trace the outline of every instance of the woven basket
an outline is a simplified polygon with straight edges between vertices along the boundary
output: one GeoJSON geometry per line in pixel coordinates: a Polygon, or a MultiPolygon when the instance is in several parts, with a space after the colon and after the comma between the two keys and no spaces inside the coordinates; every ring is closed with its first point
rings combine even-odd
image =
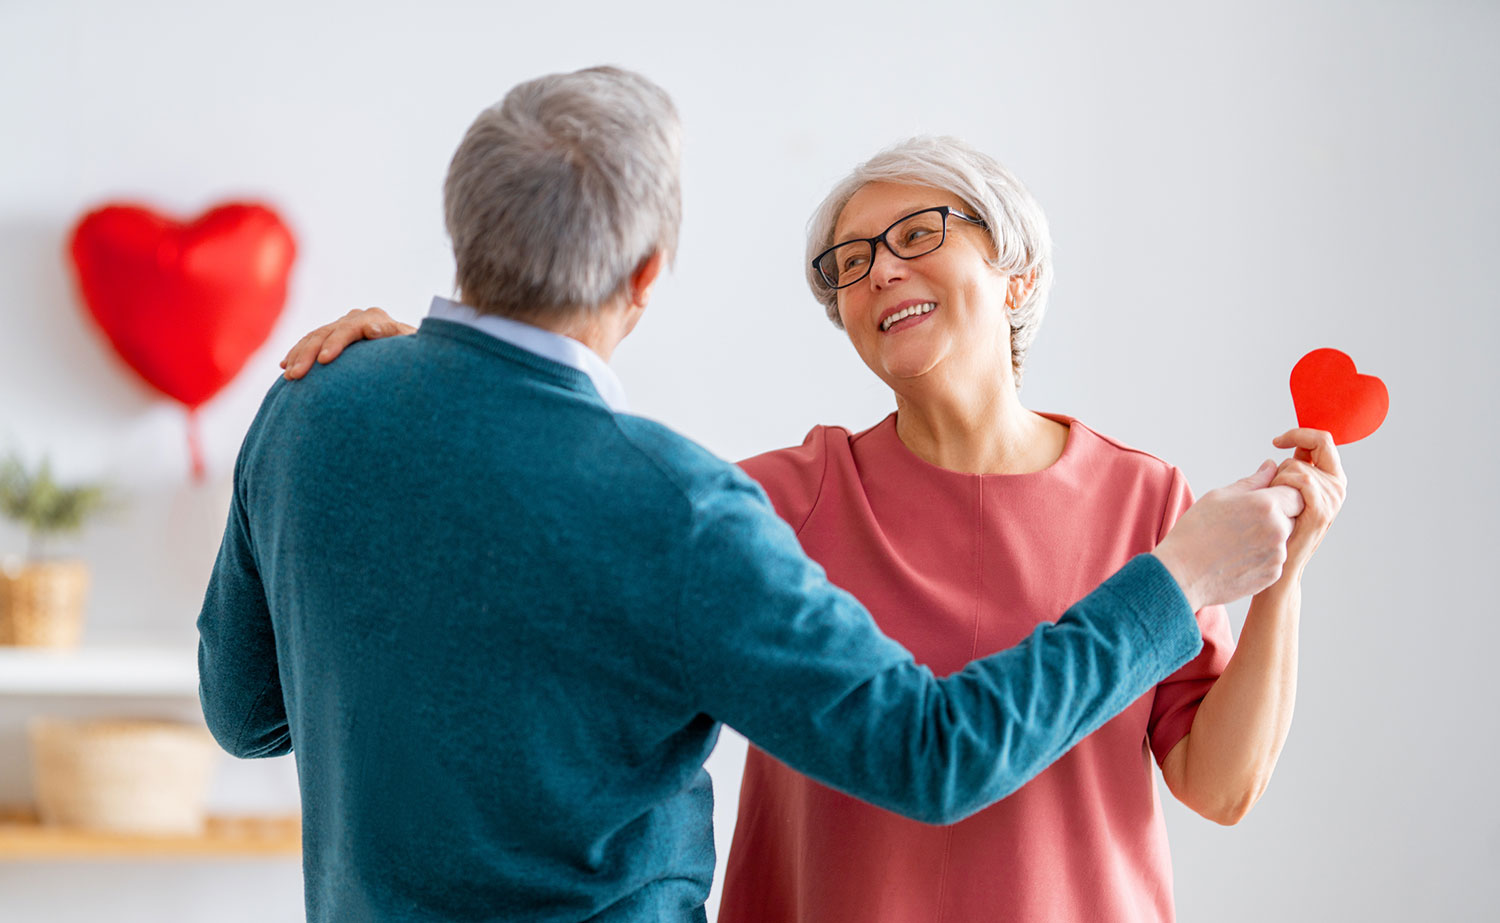
{"type": "Polygon", "coordinates": [[[47,561],[0,568],[0,644],[62,648],[76,647],[82,634],[84,608],[90,581],[88,566],[83,561],[47,561]]]}
{"type": "Polygon", "coordinates": [[[38,814],[44,824],[123,833],[157,835],[198,834],[204,829],[204,806],[218,752],[211,735],[203,728],[165,722],[109,720],[69,721],[40,718],[31,721],[30,732],[38,814]]]}

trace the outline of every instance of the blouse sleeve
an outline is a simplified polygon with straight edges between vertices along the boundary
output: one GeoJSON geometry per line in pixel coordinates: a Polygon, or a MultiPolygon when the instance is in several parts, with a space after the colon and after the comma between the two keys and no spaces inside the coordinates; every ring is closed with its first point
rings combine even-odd
{"type": "MultiPolygon", "coordinates": [[[[1223,672],[1234,650],[1234,644],[1225,607],[1213,604],[1195,613],[1203,638],[1203,648],[1195,658],[1157,685],[1147,731],[1152,751],[1159,766],[1182,738],[1188,734],[1199,706],[1214,682],[1223,672]]],[[[1172,479],[1157,540],[1163,539],[1179,518],[1194,502],[1192,491],[1180,469],[1172,467],[1172,479]]]]}
{"type": "Polygon", "coordinates": [[[741,461],[739,467],[762,487],[770,500],[778,516],[798,533],[807,521],[819,498],[827,466],[828,453],[826,443],[830,427],[817,426],[810,430],[801,445],[767,452],[741,461]]]}

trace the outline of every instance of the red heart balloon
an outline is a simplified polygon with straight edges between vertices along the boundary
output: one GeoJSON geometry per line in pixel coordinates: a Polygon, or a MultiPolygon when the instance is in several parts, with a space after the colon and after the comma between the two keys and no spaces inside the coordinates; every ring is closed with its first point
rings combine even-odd
{"type": "Polygon", "coordinates": [[[232,203],[213,208],[192,222],[181,223],[139,206],[113,204],[83,216],[71,235],[70,250],[84,302],[120,356],[153,387],[191,408],[201,406],[227,384],[268,337],[284,305],[296,245],[288,228],[275,212],[260,204],[232,203]]]}
{"type": "Polygon", "coordinates": [[[1291,374],[1290,385],[1299,426],[1330,431],[1336,444],[1345,444],[1359,440],[1375,432],[1384,421],[1388,410],[1388,394],[1385,384],[1377,377],[1357,373],[1355,364],[1349,356],[1335,349],[1324,348],[1311,351],[1297,363],[1291,374]]]}

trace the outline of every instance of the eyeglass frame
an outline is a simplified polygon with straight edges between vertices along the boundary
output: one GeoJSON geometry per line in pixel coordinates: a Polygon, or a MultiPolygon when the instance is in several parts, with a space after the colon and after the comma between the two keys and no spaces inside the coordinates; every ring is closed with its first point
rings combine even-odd
{"type": "Polygon", "coordinates": [[[891,255],[903,260],[913,260],[930,254],[941,248],[946,242],[947,218],[952,215],[988,231],[988,224],[983,219],[970,216],[950,206],[943,205],[918,210],[896,220],[879,235],[869,238],[854,238],[839,242],[821,252],[812,260],[811,265],[822,281],[832,290],[838,290],[852,286],[867,278],[873,268],[876,246],[884,242],[891,255]],[[943,216],[941,240],[932,249],[910,256],[901,256],[889,243],[887,235],[898,226],[912,218],[928,212],[938,212],[943,216]],[[841,247],[860,242],[869,244],[871,256],[864,273],[849,282],[838,284],[830,280],[819,264],[823,258],[841,247]]]}

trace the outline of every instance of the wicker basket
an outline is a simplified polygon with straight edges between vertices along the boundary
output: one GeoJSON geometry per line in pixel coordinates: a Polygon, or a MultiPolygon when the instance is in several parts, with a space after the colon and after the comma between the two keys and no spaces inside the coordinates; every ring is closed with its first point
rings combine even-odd
{"type": "Polygon", "coordinates": [[[38,815],[45,824],[133,834],[175,835],[200,833],[205,826],[204,804],[219,751],[207,729],[168,722],[107,720],[71,721],[40,718],[32,720],[30,731],[38,815]]]}
{"type": "Polygon", "coordinates": [[[89,570],[83,561],[38,562],[0,567],[0,644],[62,648],[76,647],[82,634],[84,608],[90,581],[89,570]]]}

